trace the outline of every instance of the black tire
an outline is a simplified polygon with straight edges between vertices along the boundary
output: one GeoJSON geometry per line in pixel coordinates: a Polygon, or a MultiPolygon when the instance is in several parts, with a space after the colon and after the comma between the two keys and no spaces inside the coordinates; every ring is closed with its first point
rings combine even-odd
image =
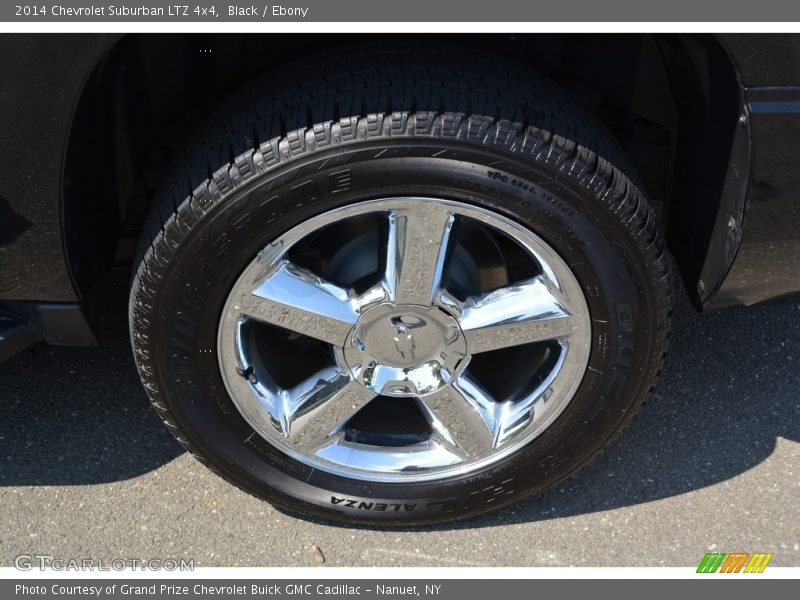
{"type": "Polygon", "coordinates": [[[257,82],[212,117],[178,162],[155,204],[143,237],[130,298],[131,336],[136,362],[147,393],[169,430],[203,463],[239,487],[291,511],[339,521],[396,525],[431,523],[474,516],[536,494],[566,478],[603,451],[631,420],[656,381],[666,348],[672,300],[670,267],[654,215],[614,139],[561,88],[520,66],[463,50],[436,46],[422,47],[370,46],[296,64],[257,82]],[[589,367],[575,396],[560,417],[535,441],[491,468],[467,476],[426,483],[372,484],[314,470],[285,455],[255,433],[231,403],[214,353],[219,315],[234,280],[260,248],[296,224],[333,207],[391,194],[433,194],[488,207],[526,226],[550,244],[572,268],[585,293],[592,320],[592,343],[589,367]]]}

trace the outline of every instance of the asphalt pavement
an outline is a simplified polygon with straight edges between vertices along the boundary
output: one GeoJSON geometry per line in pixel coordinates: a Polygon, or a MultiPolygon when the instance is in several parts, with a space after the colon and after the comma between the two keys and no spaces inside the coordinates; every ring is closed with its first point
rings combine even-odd
{"type": "Polygon", "coordinates": [[[11,566],[16,555],[42,553],[67,559],[164,558],[193,559],[196,566],[696,566],[706,551],[772,552],[774,566],[800,566],[800,304],[787,304],[698,315],[683,298],[676,313],[668,363],[654,395],[614,447],[573,479],[535,499],[491,515],[454,525],[400,530],[384,530],[328,525],[288,516],[226,483],[180,450],[152,412],[137,377],[128,345],[126,322],[126,274],[114,272],[101,280],[93,293],[103,346],[95,348],[58,348],[40,344],[0,365],[0,566],[11,566]]]}

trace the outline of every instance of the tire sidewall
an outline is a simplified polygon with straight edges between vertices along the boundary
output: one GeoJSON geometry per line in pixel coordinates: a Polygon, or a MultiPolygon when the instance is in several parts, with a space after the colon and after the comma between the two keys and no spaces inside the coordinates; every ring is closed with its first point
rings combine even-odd
{"type": "Polygon", "coordinates": [[[160,396],[191,445],[215,468],[249,491],[290,509],[346,521],[419,523],[475,515],[541,491],[567,476],[601,450],[627,420],[647,389],[657,327],[654,292],[650,275],[622,218],[600,202],[587,182],[580,183],[557,168],[527,160],[488,147],[441,140],[393,139],[318,152],[252,179],[210,207],[192,202],[165,231],[159,259],[164,269],[158,288],[151,291],[151,321],[133,326],[146,327],[148,354],[160,396]],[[588,368],[578,390],[560,417],[531,443],[500,462],[465,476],[411,484],[372,484],[319,471],[290,458],[255,433],[235,408],[222,380],[215,350],[218,324],[224,302],[237,277],[264,246],[298,223],[334,208],[361,201],[397,196],[444,198],[489,208],[522,224],[546,241],[568,264],[583,288],[592,321],[592,344],[588,368]]]}

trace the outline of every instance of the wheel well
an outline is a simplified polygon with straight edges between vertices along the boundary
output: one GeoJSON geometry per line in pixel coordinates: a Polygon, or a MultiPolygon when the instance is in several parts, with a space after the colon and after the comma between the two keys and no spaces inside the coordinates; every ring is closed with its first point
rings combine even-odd
{"type": "MultiPolygon", "coordinates": [[[[181,151],[195,126],[242,84],[290,59],[354,42],[352,36],[308,34],[253,35],[168,34],[124,36],[96,67],[77,104],[67,148],[63,185],[65,231],[71,267],[80,286],[109,265],[130,263],[151,199],[173,156],[181,151]]],[[[483,49],[529,65],[565,86],[599,117],[628,152],[650,197],[659,203],[663,230],[689,290],[694,290],[708,250],[719,206],[739,111],[739,87],[734,66],[721,44],[712,36],[631,34],[567,34],[467,35],[436,36],[438,42],[483,49]]],[[[380,40],[416,38],[420,36],[380,36],[380,40]]]]}

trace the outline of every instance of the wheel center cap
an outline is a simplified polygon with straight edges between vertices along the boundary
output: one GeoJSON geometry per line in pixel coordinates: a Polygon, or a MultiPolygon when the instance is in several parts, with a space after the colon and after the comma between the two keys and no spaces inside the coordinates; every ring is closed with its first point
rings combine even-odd
{"type": "Polygon", "coordinates": [[[381,304],[364,312],[352,330],[344,348],[344,356],[355,380],[377,393],[392,396],[410,396],[427,394],[445,387],[466,365],[466,342],[455,318],[439,308],[414,305],[381,304]]]}

